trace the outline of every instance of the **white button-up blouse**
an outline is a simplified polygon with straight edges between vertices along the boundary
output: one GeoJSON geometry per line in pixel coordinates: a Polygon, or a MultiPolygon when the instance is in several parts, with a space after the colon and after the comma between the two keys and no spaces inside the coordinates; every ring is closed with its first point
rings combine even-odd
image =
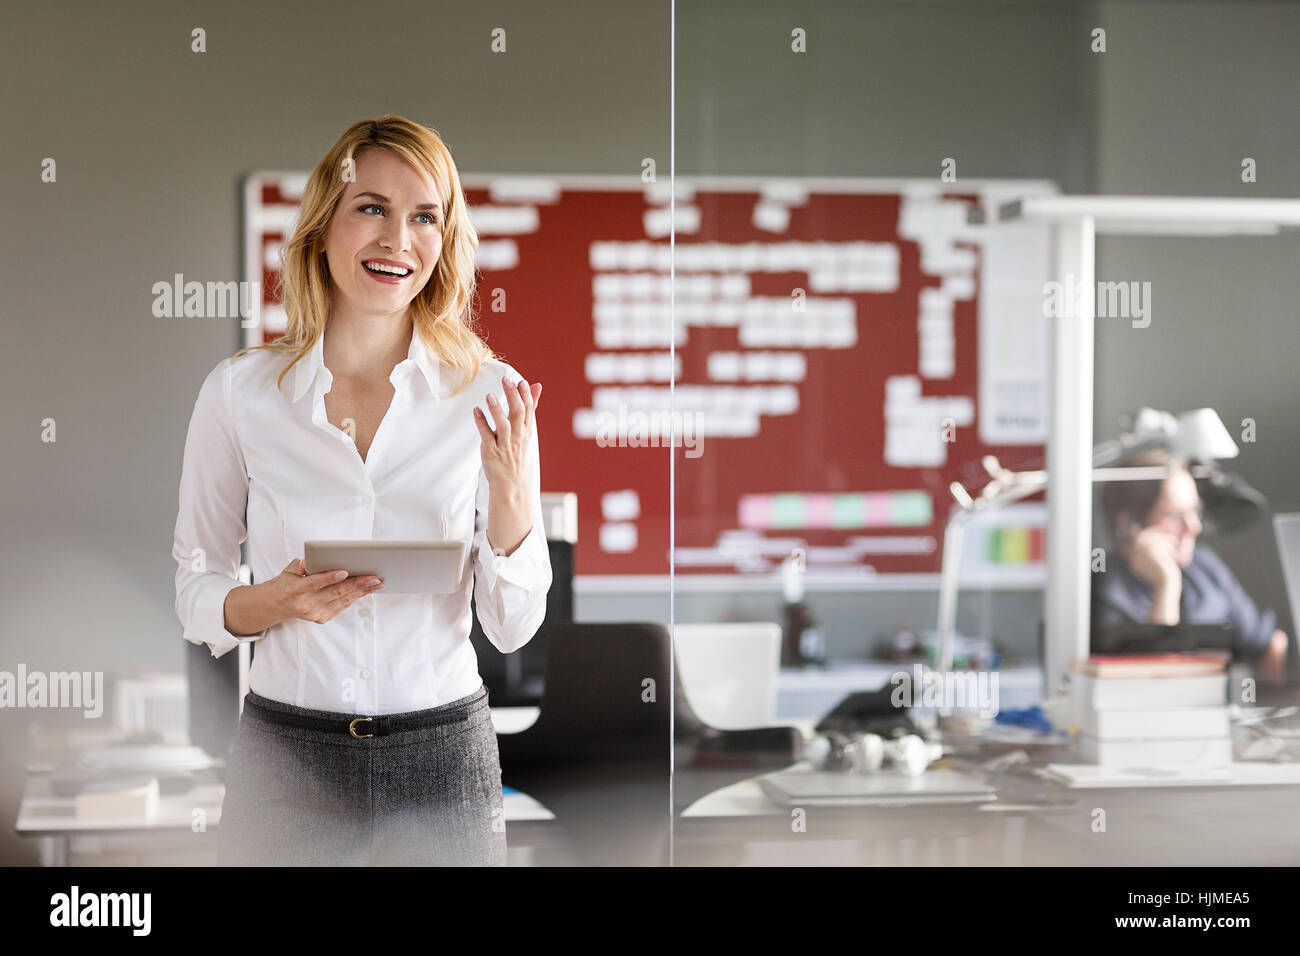
{"type": "Polygon", "coordinates": [[[477,404],[493,420],[485,400],[490,392],[503,404],[502,377],[515,384],[521,376],[506,363],[489,359],[468,389],[448,398],[456,372],[442,367],[413,333],[409,354],[389,375],[396,392],[363,462],[352,438],[327,420],[324,396],[332,386],[332,374],[323,363],[323,335],[276,387],[288,353],[260,349],[221,361],[205,379],[195,404],[184,451],[173,552],[178,568],[176,609],[186,641],[208,645],[216,658],[245,642],[258,641],[249,675],[249,689],[264,697],[312,709],[376,716],[434,707],[475,693],[481,684],[471,633],[471,578],[479,619],[490,642],[507,654],[526,644],[541,626],[552,575],[540,503],[540,467],[536,429],[528,446],[527,465],[531,477],[533,525],[520,546],[508,555],[495,553],[486,541],[489,493],[472,408],[477,404]],[[233,636],[225,627],[224,604],[227,593],[238,585],[239,545],[247,536],[253,581],[269,581],[304,552],[304,541],[319,539],[462,539],[470,546],[459,589],[449,594],[419,595],[374,593],[359,599],[324,625],[293,618],[250,636],[233,636]]]}

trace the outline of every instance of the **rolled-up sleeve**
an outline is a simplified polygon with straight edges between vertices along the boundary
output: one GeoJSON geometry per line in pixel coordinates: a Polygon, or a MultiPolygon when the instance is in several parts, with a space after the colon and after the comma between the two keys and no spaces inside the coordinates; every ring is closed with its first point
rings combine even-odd
{"type": "Polygon", "coordinates": [[[480,466],[475,503],[475,530],[473,552],[475,570],[474,593],[479,620],[487,637],[502,653],[511,653],[526,644],[537,632],[545,618],[547,594],[553,579],[540,499],[540,465],[537,432],[535,427],[527,449],[526,462],[532,494],[532,526],[521,544],[509,555],[496,555],[488,543],[487,530],[490,497],[486,475],[480,466]]]}
{"type": "Polygon", "coordinates": [[[225,627],[224,605],[227,594],[239,585],[240,544],[246,536],[247,470],[234,427],[231,399],[231,359],[224,360],[206,377],[194,406],[185,445],[179,491],[179,507],[174,531],[173,556],[177,563],[175,608],[186,642],[208,645],[214,657],[219,657],[241,644],[261,638],[266,632],[248,636],[233,635],[225,627]]]}

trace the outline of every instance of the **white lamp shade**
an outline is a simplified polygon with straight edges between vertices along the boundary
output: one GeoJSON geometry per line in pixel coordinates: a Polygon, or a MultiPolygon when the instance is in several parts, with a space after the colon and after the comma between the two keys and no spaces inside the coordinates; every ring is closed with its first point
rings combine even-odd
{"type": "Polygon", "coordinates": [[[1174,444],[1178,453],[1185,457],[1205,462],[1238,457],[1239,450],[1217,413],[1212,408],[1201,408],[1182,413],[1178,418],[1179,428],[1174,444]]]}

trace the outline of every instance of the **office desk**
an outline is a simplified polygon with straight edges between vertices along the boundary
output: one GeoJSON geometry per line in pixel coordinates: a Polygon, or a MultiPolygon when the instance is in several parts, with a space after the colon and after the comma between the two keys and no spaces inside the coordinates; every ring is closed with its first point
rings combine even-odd
{"type": "Polygon", "coordinates": [[[1300,863],[1300,776],[1292,764],[1276,772],[1245,764],[1234,781],[1222,784],[1167,787],[1071,789],[1056,783],[1020,775],[998,774],[990,778],[998,797],[986,803],[873,807],[807,807],[807,832],[794,832],[790,810],[767,799],[755,777],[732,783],[691,802],[675,820],[674,861],[679,865],[1092,865],[1295,865],[1300,863]]]}
{"type": "MultiPolygon", "coordinates": [[[[213,771],[199,771],[194,788],[184,793],[161,795],[159,814],[153,818],[77,818],[74,797],[58,797],[51,792],[49,773],[30,768],[15,825],[17,835],[37,840],[39,860],[42,866],[68,866],[75,839],[99,844],[127,863],[146,857],[149,862],[185,865],[213,863],[216,855],[215,832],[220,822],[224,785],[213,771]]],[[[549,845],[552,813],[526,793],[508,789],[503,798],[511,850],[525,856],[530,847],[549,845]]],[[[500,733],[518,732],[537,720],[538,708],[493,708],[493,727],[500,733]]]]}
{"type": "Polygon", "coordinates": [[[791,810],[768,799],[755,777],[734,783],[698,799],[680,813],[675,823],[675,863],[679,865],[1023,865],[1030,811],[1046,814],[1062,812],[1067,808],[993,801],[987,803],[861,807],[806,807],[806,831],[795,832],[791,810]]]}
{"type": "Polygon", "coordinates": [[[75,798],[55,796],[51,791],[49,774],[29,772],[15,827],[18,836],[36,839],[41,866],[65,866],[70,863],[73,838],[132,836],[142,851],[174,859],[192,854],[197,858],[216,855],[212,832],[219,823],[224,786],[214,778],[200,782],[188,793],[161,795],[159,814],[154,818],[78,818],[74,812],[75,798]]]}
{"type": "MultiPolygon", "coordinates": [[[[48,774],[29,774],[15,828],[18,835],[37,840],[41,866],[68,866],[74,838],[101,838],[100,844],[130,845],[130,854],[151,857],[153,862],[189,865],[215,862],[216,847],[214,833],[220,823],[224,785],[215,779],[200,782],[188,793],[163,795],[160,799],[160,812],[156,818],[78,818],[74,813],[74,799],[51,794],[48,774]],[[203,830],[194,830],[196,817],[202,820],[203,830]]],[[[513,789],[504,794],[504,807],[509,839],[521,848],[547,843],[546,823],[554,819],[550,811],[528,795],[513,789]]]]}

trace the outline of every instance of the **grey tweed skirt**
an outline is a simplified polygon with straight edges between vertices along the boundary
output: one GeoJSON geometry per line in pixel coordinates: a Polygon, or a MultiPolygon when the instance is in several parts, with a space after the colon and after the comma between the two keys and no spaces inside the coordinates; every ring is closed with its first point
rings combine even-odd
{"type": "MultiPolygon", "coordinates": [[[[507,851],[499,753],[485,686],[469,696],[432,709],[401,714],[402,718],[440,714],[448,721],[414,730],[360,739],[341,733],[283,725],[263,719],[245,707],[227,760],[226,789],[218,831],[218,865],[349,866],[384,865],[505,865],[507,851]]],[[[302,708],[249,693],[246,699],[265,709],[302,716],[350,719],[357,715],[302,708]]]]}

